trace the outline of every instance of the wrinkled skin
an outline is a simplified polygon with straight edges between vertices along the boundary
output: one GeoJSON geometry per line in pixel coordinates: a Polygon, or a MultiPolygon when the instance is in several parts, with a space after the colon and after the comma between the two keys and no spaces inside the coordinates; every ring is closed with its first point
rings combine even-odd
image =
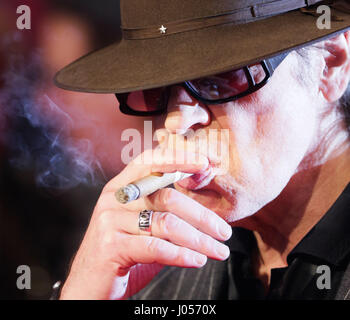
{"type": "MultiPolygon", "coordinates": [[[[154,277],[164,264],[186,267],[200,267],[204,265],[207,257],[220,260],[225,260],[230,252],[219,242],[231,237],[227,223],[243,226],[254,231],[258,241],[259,255],[256,260],[256,273],[268,286],[270,268],[286,265],[286,256],[293,247],[321,217],[340,194],[350,177],[350,168],[346,160],[349,156],[346,131],[340,115],[336,111],[335,104],[344,92],[349,81],[349,34],[345,33],[318,44],[319,49],[313,51],[308,67],[302,64],[301,58],[293,51],[278,68],[269,83],[259,91],[237,101],[218,106],[205,106],[192,99],[182,87],[173,87],[167,114],[156,119],[157,127],[163,134],[162,142],[155,156],[158,164],[145,165],[132,163],[107,184],[97,204],[88,229],[81,246],[76,256],[61,295],[61,299],[120,299],[125,298],[140,290],[154,277]],[[191,129],[229,129],[229,140],[222,142],[229,147],[229,167],[227,173],[219,175],[217,159],[211,154],[202,154],[194,163],[166,165],[170,138],[174,135],[184,135],[191,129]],[[197,173],[193,177],[176,184],[176,189],[163,189],[146,198],[124,206],[116,203],[113,193],[121,186],[154,171],[171,172],[175,170],[197,173]],[[156,211],[152,225],[152,236],[139,236],[137,228],[138,212],[146,208],[156,211]],[[330,143],[323,145],[332,125],[333,131],[330,143]],[[307,72],[310,81],[300,81],[300,72],[304,78],[307,72]]],[[[196,150],[186,150],[191,158],[196,150]]]]}

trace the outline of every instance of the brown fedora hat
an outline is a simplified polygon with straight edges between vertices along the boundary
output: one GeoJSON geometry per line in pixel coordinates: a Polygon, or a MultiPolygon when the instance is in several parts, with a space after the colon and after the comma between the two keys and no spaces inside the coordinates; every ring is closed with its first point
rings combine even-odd
{"type": "Polygon", "coordinates": [[[332,1],[332,20],[330,29],[321,29],[317,27],[318,14],[315,7],[324,3],[319,0],[121,0],[122,40],[100,50],[91,53],[70,64],[55,75],[55,82],[57,86],[68,90],[99,93],[120,93],[174,84],[248,65],[283,52],[301,47],[350,28],[350,11],[347,3],[343,1],[332,1]]]}

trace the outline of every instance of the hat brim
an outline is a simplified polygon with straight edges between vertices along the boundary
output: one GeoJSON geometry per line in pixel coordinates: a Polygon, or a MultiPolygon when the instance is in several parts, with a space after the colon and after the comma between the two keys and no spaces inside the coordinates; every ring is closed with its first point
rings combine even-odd
{"type": "Polygon", "coordinates": [[[251,23],[239,25],[224,25],[166,36],[159,38],[143,40],[124,40],[89,54],[72,63],[57,73],[54,81],[59,88],[75,91],[97,93],[120,93],[169,85],[241,67],[264,59],[285,51],[295,49],[315,42],[350,28],[350,15],[336,10],[336,15],[343,21],[332,21],[330,29],[318,29],[316,24],[317,18],[297,11],[287,13],[251,23]]]}

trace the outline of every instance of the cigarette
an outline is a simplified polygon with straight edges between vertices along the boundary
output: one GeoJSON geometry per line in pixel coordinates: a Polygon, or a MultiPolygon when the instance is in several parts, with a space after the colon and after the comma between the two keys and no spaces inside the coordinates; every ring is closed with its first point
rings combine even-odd
{"type": "Polygon", "coordinates": [[[189,177],[193,175],[193,173],[186,173],[177,171],[173,173],[153,173],[150,175],[125,186],[119,189],[115,194],[116,198],[120,203],[125,204],[138,199],[149,195],[176,182],[184,179],[189,177]]]}

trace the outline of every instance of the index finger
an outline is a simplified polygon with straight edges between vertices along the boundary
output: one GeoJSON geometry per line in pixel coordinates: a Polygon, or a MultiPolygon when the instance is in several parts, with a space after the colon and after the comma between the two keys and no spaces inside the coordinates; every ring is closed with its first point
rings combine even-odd
{"type": "Polygon", "coordinates": [[[155,172],[168,173],[179,171],[187,173],[198,173],[207,169],[209,162],[208,158],[198,153],[188,152],[176,150],[176,155],[173,149],[156,149],[154,150],[147,150],[136,158],[129,164],[115,177],[106,185],[105,190],[108,191],[114,190],[131,183],[155,172]]]}
{"type": "Polygon", "coordinates": [[[184,220],[201,231],[217,239],[224,241],[228,240],[232,234],[232,228],[227,222],[214,212],[188,196],[172,188],[166,188],[160,190],[145,198],[145,201],[148,207],[155,211],[171,212],[184,220]]]}

